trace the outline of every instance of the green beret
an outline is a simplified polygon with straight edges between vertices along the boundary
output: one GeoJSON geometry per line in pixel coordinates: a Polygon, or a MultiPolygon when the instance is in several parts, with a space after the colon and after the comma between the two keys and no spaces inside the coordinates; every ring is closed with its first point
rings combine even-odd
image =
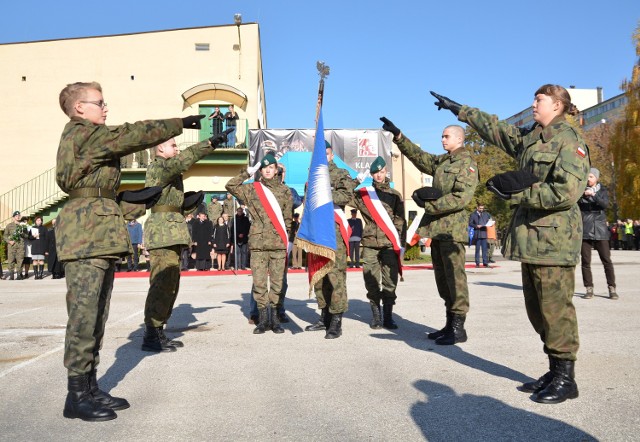
{"type": "Polygon", "coordinates": [[[277,164],[277,160],[276,159],[273,155],[269,153],[263,157],[260,163],[260,169],[267,166],[271,164],[277,164]]]}
{"type": "Polygon", "coordinates": [[[382,157],[380,156],[379,156],[371,163],[370,168],[370,173],[373,174],[378,172],[383,169],[386,165],[386,163],[382,157]]]}
{"type": "Polygon", "coordinates": [[[332,149],[332,147],[330,143],[329,142],[325,140],[325,145],[326,149],[332,149]]]}

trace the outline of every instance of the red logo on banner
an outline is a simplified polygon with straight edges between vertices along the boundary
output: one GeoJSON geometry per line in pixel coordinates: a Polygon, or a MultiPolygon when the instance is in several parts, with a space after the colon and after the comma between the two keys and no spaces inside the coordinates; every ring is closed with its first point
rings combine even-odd
{"type": "Polygon", "coordinates": [[[366,137],[359,137],[358,140],[358,152],[357,157],[372,157],[374,158],[378,156],[378,151],[377,144],[374,144],[370,138],[366,137]]]}

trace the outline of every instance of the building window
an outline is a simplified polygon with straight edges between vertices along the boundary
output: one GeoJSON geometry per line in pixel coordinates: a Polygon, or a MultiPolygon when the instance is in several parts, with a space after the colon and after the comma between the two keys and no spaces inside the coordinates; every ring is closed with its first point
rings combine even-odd
{"type": "Polygon", "coordinates": [[[198,51],[208,51],[210,50],[210,46],[209,43],[195,43],[195,50],[198,51]]]}

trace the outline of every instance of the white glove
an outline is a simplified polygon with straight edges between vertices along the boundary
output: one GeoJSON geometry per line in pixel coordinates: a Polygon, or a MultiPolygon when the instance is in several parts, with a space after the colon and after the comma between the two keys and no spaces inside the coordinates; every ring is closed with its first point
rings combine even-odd
{"type": "Polygon", "coordinates": [[[252,166],[248,166],[247,169],[248,174],[251,176],[255,175],[255,174],[260,168],[260,163],[255,164],[257,165],[252,166]]]}
{"type": "Polygon", "coordinates": [[[365,179],[370,175],[368,171],[364,171],[366,172],[361,172],[357,175],[356,180],[360,183],[364,182],[365,179]]]}

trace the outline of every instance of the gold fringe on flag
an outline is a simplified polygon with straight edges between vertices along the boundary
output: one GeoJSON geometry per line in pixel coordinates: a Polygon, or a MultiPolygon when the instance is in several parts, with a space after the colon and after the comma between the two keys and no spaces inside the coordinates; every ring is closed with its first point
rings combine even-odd
{"type": "Polygon", "coordinates": [[[309,298],[311,298],[315,284],[321,280],[325,276],[335,267],[336,253],[335,251],[325,246],[321,246],[303,239],[296,237],[294,241],[295,245],[303,249],[307,254],[311,253],[312,254],[321,256],[330,259],[322,269],[316,271],[311,278],[309,289],[309,298]]]}

